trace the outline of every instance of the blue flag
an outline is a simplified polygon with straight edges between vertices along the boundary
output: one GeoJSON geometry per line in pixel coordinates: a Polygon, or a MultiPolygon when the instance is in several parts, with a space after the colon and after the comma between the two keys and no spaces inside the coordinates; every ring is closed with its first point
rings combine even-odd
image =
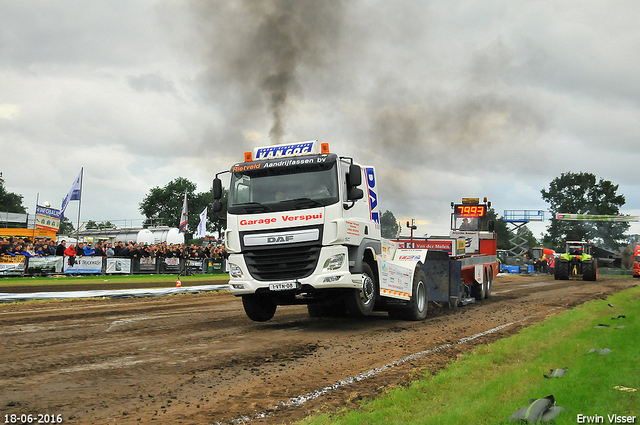
{"type": "Polygon", "coordinates": [[[62,204],[60,211],[60,217],[63,216],[67,206],[70,201],[79,200],[81,199],[81,194],[82,178],[83,170],[82,168],[74,182],[71,188],[65,198],[63,199],[62,204]]]}

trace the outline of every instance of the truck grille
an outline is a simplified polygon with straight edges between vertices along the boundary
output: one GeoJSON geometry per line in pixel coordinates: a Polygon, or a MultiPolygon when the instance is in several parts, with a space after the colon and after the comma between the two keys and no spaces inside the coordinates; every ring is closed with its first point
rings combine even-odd
{"type": "Polygon", "coordinates": [[[245,252],[245,261],[251,275],[257,280],[266,281],[300,279],[310,276],[316,268],[320,252],[321,246],[317,244],[309,245],[301,245],[282,247],[271,247],[267,249],[249,250],[245,252]]]}

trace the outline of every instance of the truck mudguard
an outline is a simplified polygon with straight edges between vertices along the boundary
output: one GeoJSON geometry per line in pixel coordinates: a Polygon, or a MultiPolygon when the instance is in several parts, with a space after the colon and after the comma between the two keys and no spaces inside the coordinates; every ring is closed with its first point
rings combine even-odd
{"type": "MultiPolygon", "coordinates": [[[[370,239],[363,239],[359,246],[348,246],[349,261],[353,261],[354,265],[349,267],[351,273],[362,273],[362,264],[364,256],[367,249],[371,249],[376,255],[380,254],[381,250],[381,242],[376,240],[370,239]]],[[[372,265],[375,271],[376,267],[372,265]]]]}

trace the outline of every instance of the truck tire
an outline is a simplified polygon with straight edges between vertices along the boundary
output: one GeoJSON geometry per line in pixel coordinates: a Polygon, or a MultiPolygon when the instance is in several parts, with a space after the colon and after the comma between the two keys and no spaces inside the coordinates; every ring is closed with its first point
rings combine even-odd
{"type": "Polygon", "coordinates": [[[596,259],[592,259],[588,261],[587,261],[582,264],[583,278],[584,281],[596,281],[597,271],[597,261],[596,259]]]}
{"type": "Polygon", "coordinates": [[[493,273],[491,268],[488,269],[489,274],[485,274],[485,280],[486,284],[485,291],[485,299],[491,298],[492,285],[493,277],[493,273]]]}
{"type": "Polygon", "coordinates": [[[481,283],[477,282],[474,284],[472,289],[474,298],[479,301],[483,300],[485,298],[486,292],[486,280],[485,278],[485,282],[481,283]]]}
{"type": "Polygon", "coordinates": [[[418,269],[414,274],[412,289],[412,294],[410,302],[410,306],[407,312],[407,319],[414,321],[422,321],[426,319],[428,307],[428,293],[426,275],[422,269],[418,269]]]}
{"type": "Polygon", "coordinates": [[[554,278],[555,280],[559,280],[559,273],[560,265],[559,267],[560,259],[555,259],[554,264],[554,278]]]}
{"type": "Polygon", "coordinates": [[[368,315],[373,311],[375,304],[378,285],[377,284],[374,273],[368,263],[363,263],[362,278],[362,286],[347,293],[346,300],[347,308],[351,317],[363,317],[368,315]]]}
{"type": "Polygon", "coordinates": [[[246,314],[252,321],[263,322],[270,320],[274,316],[277,306],[277,305],[273,300],[268,297],[259,295],[252,294],[250,295],[243,295],[242,298],[243,306],[246,314]]]}
{"type": "Polygon", "coordinates": [[[556,271],[558,274],[558,279],[561,280],[567,280],[569,279],[570,267],[569,261],[565,259],[560,259],[558,263],[556,265],[557,270],[556,271]]]}
{"type": "Polygon", "coordinates": [[[327,315],[327,312],[325,306],[321,305],[313,304],[308,304],[307,307],[309,316],[312,318],[318,318],[323,317],[327,315]]]}

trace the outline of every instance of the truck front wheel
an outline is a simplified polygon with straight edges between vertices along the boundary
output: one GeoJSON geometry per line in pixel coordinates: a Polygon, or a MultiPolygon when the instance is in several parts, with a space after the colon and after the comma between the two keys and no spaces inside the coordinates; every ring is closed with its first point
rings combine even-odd
{"type": "Polygon", "coordinates": [[[250,295],[243,295],[242,298],[243,305],[245,312],[250,319],[254,321],[261,322],[269,321],[274,316],[277,306],[277,305],[270,297],[252,294],[250,295]]]}
{"type": "Polygon", "coordinates": [[[374,307],[377,288],[377,284],[375,280],[375,276],[369,264],[363,262],[362,279],[362,286],[349,292],[347,295],[346,300],[347,307],[351,316],[358,317],[367,316],[373,311],[374,307]]]}
{"type": "Polygon", "coordinates": [[[426,276],[423,270],[419,268],[414,274],[410,307],[407,319],[415,321],[421,321],[426,319],[428,307],[428,297],[426,276]]]}

